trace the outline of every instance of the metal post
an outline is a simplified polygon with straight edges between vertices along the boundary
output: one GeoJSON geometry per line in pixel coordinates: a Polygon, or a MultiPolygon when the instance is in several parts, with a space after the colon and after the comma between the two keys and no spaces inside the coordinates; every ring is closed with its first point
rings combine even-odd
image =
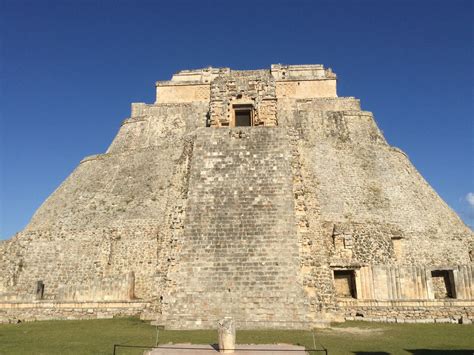
{"type": "Polygon", "coordinates": [[[156,327],[156,338],[155,347],[158,347],[159,339],[159,329],[157,324],[156,327]]]}

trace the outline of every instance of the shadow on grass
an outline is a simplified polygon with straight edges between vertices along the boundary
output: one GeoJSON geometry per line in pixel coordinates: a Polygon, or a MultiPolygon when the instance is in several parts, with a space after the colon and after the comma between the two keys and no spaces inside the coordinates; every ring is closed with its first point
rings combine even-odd
{"type": "Polygon", "coordinates": [[[415,355],[470,355],[474,354],[474,349],[451,350],[429,349],[406,349],[404,350],[408,352],[415,355]]]}
{"type": "MultiPolygon", "coordinates": [[[[406,349],[404,350],[414,355],[474,355],[474,350],[451,350],[429,349],[406,349]]],[[[391,353],[386,352],[382,351],[354,351],[353,354],[358,355],[390,355],[391,353]]]]}

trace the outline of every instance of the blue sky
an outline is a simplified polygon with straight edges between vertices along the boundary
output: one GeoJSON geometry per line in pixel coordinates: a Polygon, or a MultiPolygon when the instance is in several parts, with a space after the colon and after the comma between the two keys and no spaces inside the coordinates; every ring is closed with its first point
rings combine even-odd
{"type": "Polygon", "coordinates": [[[84,156],[104,152],[116,133],[122,120],[130,116],[130,102],[154,102],[154,81],[168,79],[177,70],[211,66],[239,69],[267,68],[273,63],[298,64],[319,63],[331,67],[339,76],[338,96],[354,96],[361,99],[363,109],[373,112],[389,143],[404,150],[421,173],[448,204],[470,225],[474,223],[474,194],[473,95],[473,2],[460,0],[398,1],[178,1],[47,1],[0,0],[0,145],[0,239],[8,238],[25,226],[37,208],[73,170],[84,156]]]}

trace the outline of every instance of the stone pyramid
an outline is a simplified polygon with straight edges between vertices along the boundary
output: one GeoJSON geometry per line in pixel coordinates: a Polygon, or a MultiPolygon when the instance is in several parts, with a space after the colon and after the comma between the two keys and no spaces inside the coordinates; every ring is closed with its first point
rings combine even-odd
{"type": "Polygon", "coordinates": [[[86,318],[137,314],[171,328],[212,328],[219,317],[233,316],[241,327],[308,327],[324,320],[359,319],[408,322],[447,322],[468,321],[474,317],[473,247],[474,235],[414,168],[406,154],[386,142],[371,113],[360,109],[359,99],[336,96],[336,74],[320,65],[275,65],[269,69],[243,71],[219,68],[180,71],[169,81],[156,82],[157,98],[155,104],[133,103],[131,117],[125,120],[106,153],[84,158],[73,172],[40,207],[24,230],[0,245],[0,320],[86,318]]]}

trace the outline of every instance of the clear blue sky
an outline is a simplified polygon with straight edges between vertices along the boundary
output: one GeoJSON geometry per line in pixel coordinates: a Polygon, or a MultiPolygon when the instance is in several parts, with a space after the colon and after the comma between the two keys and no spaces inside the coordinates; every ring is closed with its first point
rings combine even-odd
{"type": "Polygon", "coordinates": [[[25,226],[36,209],[72,171],[84,156],[104,152],[116,133],[122,120],[129,116],[131,102],[154,102],[154,81],[167,79],[178,70],[212,65],[243,69],[267,68],[273,63],[297,64],[320,63],[332,68],[339,76],[338,96],[354,96],[361,99],[363,109],[373,112],[389,143],[404,150],[421,173],[450,206],[455,209],[468,224],[474,225],[474,194],[469,206],[467,195],[474,192],[473,153],[473,16],[472,1],[451,0],[407,1],[177,1],[98,1],[0,0],[1,69],[0,224],[0,238],[8,238],[25,226]]]}

